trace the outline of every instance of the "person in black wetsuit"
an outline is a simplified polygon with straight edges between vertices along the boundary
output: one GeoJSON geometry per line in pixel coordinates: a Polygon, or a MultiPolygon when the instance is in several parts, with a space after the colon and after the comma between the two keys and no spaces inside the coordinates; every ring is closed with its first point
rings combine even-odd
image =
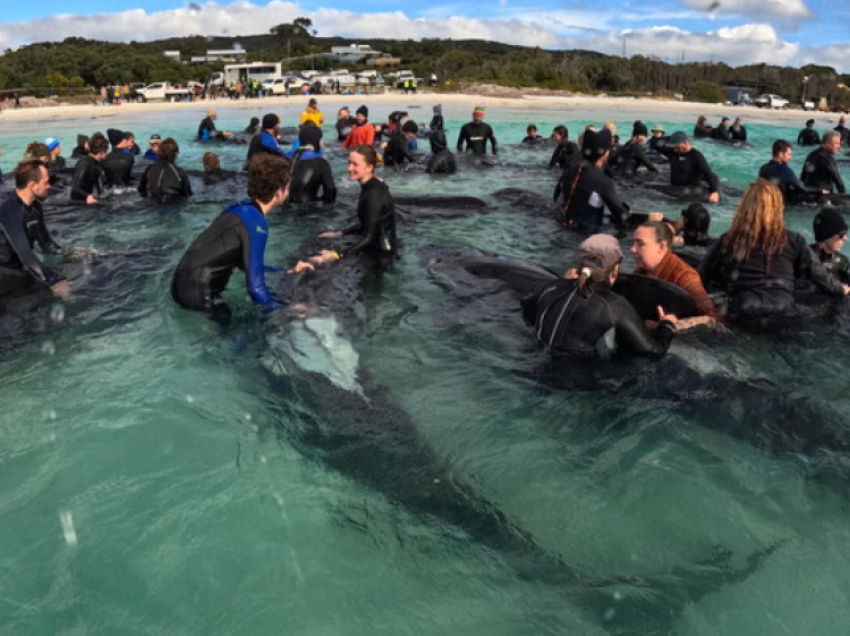
{"type": "Polygon", "coordinates": [[[786,140],[776,140],[773,145],[773,158],[759,169],[759,178],[767,180],[779,187],[782,192],[787,205],[794,205],[806,202],[818,202],[822,197],[822,190],[810,188],[803,185],[789,166],[793,153],[793,147],[786,140]]]}
{"type": "Polygon", "coordinates": [[[840,134],[841,146],[847,148],[850,144],[850,130],[845,126],[846,120],[844,116],[842,115],[839,120],[838,125],[833,129],[840,134]]]}
{"type": "Polygon", "coordinates": [[[695,126],[694,130],[693,137],[698,139],[701,138],[707,138],[711,137],[712,128],[707,122],[707,117],[703,115],[700,115],[695,126]]]}
{"type": "Polygon", "coordinates": [[[125,188],[131,186],[133,180],[132,171],[134,164],[134,156],[130,146],[130,142],[122,131],[115,129],[107,129],[107,135],[112,146],[112,150],[101,163],[103,169],[105,186],[111,188],[125,188]]]}
{"type": "Polygon", "coordinates": [[[295,204],[312,202],[321,200],[326,203],[332,203],[336,200],[337,192],[332,171],[328,162],[321,154],[322,129],[312,125],[303,125],[299,133],[299,148],[286,155],[292,160],[289,193],[289,202],[295,204]]]}
{"type": "Polygon", "coordinates": [[[708,184],[709,194],[707,200],[711,203],[719,203],[720,199],[718,178],[710,169],[703,154],[692,147],[687,136],[684,132],[679,131],[673,134],[660,151],[669,158],[671,170],[671,185],[675,187],[702,187],[703,180],[708,184]]]}
{"type": "Polygon", "coordinates": [[[104,180],[102,164],[107,155],[108,143],[104,136],[94,135],[90,143],[90,151],[88,155],[82,158],[77,162],[71,184],[70,200],[90,204],[95,204],[99,202],[97,197],[102,196],[104,189],[104,180]]]}
{"type": "Polygon", "coordinates": [[[604,211],[607,206],[613,225],[620,227],[629,213],[628,209],[621,201],[616,191],[613,180],[605,173],[604,168],[609,157],[612,144],[612,136],[610,130],[588,131],[584,134],[583,147],[583,160],[567,169],[560,180],[554,196],[555,200],[560,206],[560,225],[584,233],[592,233],[602,225],[604,211]]]}
{"type": "Polygon", "coordinates": [[[546,140],[538,134],[538,129],[536,125],[530,124],[527,128],[527,136],[522,140],[522,144],[529,145],[534,145],[546,142],[546,140]]]}
{"type": "Polygon", "coordinates": [[[586,239],[579,247],[578,278],[555,280],[521,301],[523,316],[526,322],[534,327],[538,341],[549,349],[554,355],[581,358],[607,357],[614,350],[661,357],[666,353],[676,331],[677,316],[665,314],[659,307],[659,327],[651,334],[633,307],[623,298],[612,291],[611,287],[618,276],[623,255],[618,240],[610,235],[597,234],[586,239]]]}
{"type": "Polygon", "coordinates": [[[431,153],[427,164],[426,171],[430,173],[455,173],[457,170],[457,164],[454,156],[447,147],[447,140],[444,130],[433,130],[429,138],[431,153]]]}
{"type": "Polygon", "coordinates": [[[339,143],[345,140],[357,122],[356,118],[352,116],[348,107],[343,105],[338,112],[338,118],[335,127],[337,131],[337,136],[339,143]]]}
{"type": "Polygon", "coordinates": [[[483,108],[476,106],[473,112],[473,121],[466,124],[461,128],[457,143],[457,152],[460,153],[464,152],[464,144],[466,144],[466,151],[470,150],[477,155],[482,155],[486,154],[487,141],[490,141],[493,155],[498,154],[498,148],[496,138],[490,125],[484,122],[485,112],[483,108]]]}
{"type": "MultiPolygon", "coordinates": [[[[284,202],[288,195],[289,175],[289,160],[285,157],[262,153],[253,158],[248,165],[247,199],[228,205],[192,243],[181,259],[173,275],[171,287],[171,296],[181,307],[210,314],[217,322],[228,323],[232,312],[222,296],[235,269],[241,269],[245,275],[247,290],[254,302],[271,309],[283,307],[272,296],[265,283],[265,271],[276,271],[264,265],[264,255],[269,229],[266,215],[284,202]]],[[[300,271],[311,266],[299,263],[294,271],[300,271]]]]}
{"type": "Polygon", "coordinates": [[[179,146],[173,138],[166,138],[162,143],[160,149],[160,160],[146,168],[138,188],[140,195],[149,199],[158,204],[167,203],[187,198],[193,194],[188,174],[183,169],[176,165],[176,161],[179,155],[179,146]]]}
{"type": "Polygon", "coordinates": [[[65,158],[61,156],[61,144],[59,140],[49,137],[44,142],[50,152],[50,158],[46,164],[49,172],[56,170],[60,170],[65,168],[67,164],[65,158]]]}
{"type": "Polygon", "coordinates": [[[728,126],[730,119],[729,117],[723,116],[718,126],[711,130],[710,137],[715,140],[729,142],[733,140],[731,133],[728,126]]]}
{"type": "Polygon", "coordinates": [[[333,250],[323,250],[308,261],[314,265],[325,265],[347,257],[363,254],[367,256],[381,269],[388,269],[397,255],[398,249],[395,208],[392,196],[386,183],[374,175],[378,162],[377,154],[372,146],[360,145],[350,153],[348,163],[348,175],[350,180],[360,182],[361,188],[357,211],[357,221],[346,229],[338,231],[327,231],[318,236],[322,239],[340,238],[345,235],[356,235],[360,237],[353,245],[333,250]]]}
{"type": "Polygon", "coordinates": [[[648,134],[647,127],[640,121],[635,121],[632,134],[630,141],[620,148],[613,160],[613,169],[621,176],[634,176],[640,167],[644,166],[649,172],[656,173],[658,172],[657,168],[649,161],[646,155],[645,146],[648,134]]]}
{"type": "Polygon", "coordinates": [[[62,249],[52,238],[45,225],[41,202],[47,198],[49,190],[49,174],[42,162],[36,159],[21,161],[14,171],[15,188],[0,205],[0,300],[12,294],[23,292],[29,288],[49,288],[54,295],[64,299],[69,295],[69,284],[44,267],[32,249],[37,242],[42,252],[48,254],[62,254],[62,249]]]}
{"type": "Polygon", "coordinates": [[[237,175],[236,171],[228,170],[223,170],[218,156],[214,152],[208,151],[202,156],[203,174],[204,186],[210,186],[228,180],[232,179],[237,175]]]}
{"type": "Polygon", "coordinates": [[[713,246],[717,239],[710,237],[709,232],[711,221],[711,217],[710,212],[701,204],[695,203],[690,205],[687,209],[683,210],[681,216],[681,232],[683,245],[687,247],[708,247],[713,246]]]}
{"type": "Polygon", "coordinates": [[[247,156],[247,161],[250,161],[256,154],[261,153],[272,154],[280,156],[284,154],[278,142],[278,135],[280,123],[280,118],[274,113],[265,114],[262,120],[262,130],[253,136],[249,145],[247,156]]]}
{"type": "Polygon", "coordinates": [[[418,131],[418,126],[414,121],[408,120],[402,124],[402,126],[391,134],[383,155],[385,166],[402,166],[406,163],[416,163],[416,158],[410,151],[408,144],[411,139],[415,139],[418,131]]]}
{"type": "Polygon", "coordinates": [[[825,193],[837,192],[841,194],[845,194],[845,187],[842,177],[840,176],[835,156],[839,151],[841,144],[840,133],[834,130],[824,133],[821,147],[811,152],[808,156],[801,172],[800,178],[805,187],[821,190],[825,193]]]}
{"type": "Polygon", "coordinates": [[[433,114],[432,119],[429,125],[430,130],[434,131],[439,130],[444,130],[444,119],[442,113],[442,104],[438,104],[433,106],[433,114]]]}
{"type": "Polygon", "coordinates": [[[556,145],[547,167],[549,169],[558,166],[562,172],[567,169],[572,163],[580,161],[581,157],[581,151],[576,143],[569,141],[569,134],[568,130],[565,126],[559,125],[554,128],[552,134],[551,138],[555,141],[556,145]]]}
{"type": "Polygon", "coordinates": [[[77,145],[73,150],[71,156],[72,159],[80,159],[88,155],[90,150],[90,140],[88,136],[79,134],[77,136],[77,145]]]}
{"type": "Polygon", "coordinates": [[[669,136],[666,136],[663,126],[659,124],[654,124],[650,130],[652,136],[649,140],[648,147],[649,145],[649,152],[658,155],[666,156],[663,152],[664,149],[669,140],[669,136]]]}
{"type": "Polygon", "coordinates": [[[813,224],[815,243],[810,246],[819,261],[827,271],[845,285],[850,284],[850,260],[840,252],[847,239],[848,227],[842,214],[833,209],[824,208],[815,217],[813,224]]]}
{"type": "Polygon", "coordinates": [[[231,136],[231,132],[219,131],[214,123],[217,118],[217,111],[213,107],[207,110],[207,116],[200,122],[197,133],[197,139],[201,141],[207,141],[211,139],[223,138],[227,138],[231,136]]]}
{"type": "Polygon", "coordinates": [[[736,117],[736,118],[733,124],[729,129],[731,136],[734,141],[747,142],[747,131],[745,126],[743,126],[741,117],[736,117]]]}
{"type": "Polygon", "coordinates": [[[253,135],[257,133],[260,129],[260,119],[257,117],[252,117],[249,122],[249,125],[245,128],[244,132],[249,135],[253,135]]]}
{"type": "Polygon", "coordinates": [[[813,119],[807,120],[805,128],[800,131],[797,140],[797,144],[805,146],[815,146],[821,144],[821,139],[819,133],[814,128],[815,122],[814,118],[813,119]]]}
{"type": "Polygon", "coordinates": [[[817,260],[801,235],[785,229],[783,217],[784,211],[784,200],[778,187],[765,180],[758,180],[743,195],[729,231],[723,235],[709,252],[700,266],[700,273],[709,292],[724,292],[727,296],[727,312],[734,317],[779,317],[792,314],[795,307],[794,291],[799,281],[810,281],[823,293],[834,296],[845,296],[850,288],[832,277],[817,260]]]}

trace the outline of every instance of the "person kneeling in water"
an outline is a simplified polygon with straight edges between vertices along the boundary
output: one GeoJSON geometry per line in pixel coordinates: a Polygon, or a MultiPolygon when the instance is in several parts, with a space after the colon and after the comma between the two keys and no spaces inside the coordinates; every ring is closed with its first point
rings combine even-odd
{"type": "Polygon", "coordinates": [[[840,252],[847,238],[848,227],[842,215],[833,209],[825,208],[815,217],[813,222],[814,234],[816,242],[810,246],[819,261],[824,267],[828,271],[843,284],[850,284],[850,260],[840,252]]]}
{"type": "Polygon", "coordinates": [[[665,313],[662,307],[658,307],[659,327],[651,334],[634,308],[623,298],[612,291],[611,287],[618,277],[623,254],[617,239],[611,235],[595,234],[579,245],[578,279],[561,279],[545,285],[541,290],[521,301],[524,320],[534,326],[538,340],[556,355],[584,358],[605,356],[616,348],[643,355],[664,356],[676,331],[677,317],[665,313]]]}
{"type": "MultiPolygon", "coordinates": [[[[238,268],[245,272],[247,290],[255,302],[273,310],[283,306],[273,298],[266,285],[264,275],[266,271],[281,271],[264,267],[264,254],[269,230],[266,215],[285,201],[288,195],[290,172],[290,161],[284,157],[261,152],[249,162],[247,192],[249,198],[230,205],[194,240],[180,261],[172,279],[171,292],[173,299],[183,308],[208,313],[217,321],[227,323],[232,312],[221,296],[234,270],[238,268]]],[[[300,263],[294,268],[296,272],[311,268],[309,264],[300,263]]]]}
{"type": "Polygon", "coordinates": [[[165,203],[179,199],[185,199],[193,194],[188,174],[181,168],[175,165],[179,152],[179,146],[173,138],[167,138],[161,144],[159,161],[147,167],[138,187],[138,191],[142,196],[150,199],[157,203],[165,203]]]}

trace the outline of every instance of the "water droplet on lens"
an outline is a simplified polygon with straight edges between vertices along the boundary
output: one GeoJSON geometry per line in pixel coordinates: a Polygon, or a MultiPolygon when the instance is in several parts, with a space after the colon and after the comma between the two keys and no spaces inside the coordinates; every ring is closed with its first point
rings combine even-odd
{"type": "Polygon", "coordinates": [[[78,542],[72,515],[70,511],[60,511],[59,514],[60,522],[66,543],[71,546],[76,546],[78,542]]]}
{"type": "Polygon", "coordinates": [[[52,306],[50,314],[51,318],[54,322],[63,322],[65,317],[65,307],[61,304],[57,303],[52,306]]]}
{"type": "Polygon", "coordinates": [[[616,612],[613,608],[609,608],[605,613],[603,617],[605,621],[609,621],[613,619],[616,614],[616,612]]]}
{"type": "Polygon", "coordinates": [[[434,484],[440,484],[441,482],[442,481],[438,478],[434,478],[433,481],[434,484]]]}
{"type": "Polygon", "coordinates": [[[185,397],[186,401],[191,404],[192,402],[193,404],[195,400],[194,396],[187,394],[185,397]]]}
{"type": "Polygon", "coordinates": [[[47,355],[54,355],[56,350],[56,344],[51,341],[47,341],[43,343],[41,348],[42,352],[47,355]]]}
{"type": "Polygon", "coordinates": [[[249,413],[245,413],[244,416],[243,416],[246,421],[251,421],[252,419],[252,415],[249,413]]]}

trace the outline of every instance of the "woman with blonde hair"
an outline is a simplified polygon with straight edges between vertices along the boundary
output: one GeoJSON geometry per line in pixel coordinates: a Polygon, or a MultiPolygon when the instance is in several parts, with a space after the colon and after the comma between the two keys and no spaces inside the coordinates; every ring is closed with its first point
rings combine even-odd
{"type": "Polygon", "coordinates": [[[801,235],[784,227],[784,199],[779,188],[767,181],[761,179],[750,186],[740,201],[729,231],[722,235],[703,261],[700,271],[709,290],[726,292],[728,299],[727,313],[743,316],[764,316],[787,313],[795,307],[794,291],[798,280],[810,280],[822,293],[835,296],[845,296],[850,289],[831,276],[813,256],[812,252],[801,235]]]}

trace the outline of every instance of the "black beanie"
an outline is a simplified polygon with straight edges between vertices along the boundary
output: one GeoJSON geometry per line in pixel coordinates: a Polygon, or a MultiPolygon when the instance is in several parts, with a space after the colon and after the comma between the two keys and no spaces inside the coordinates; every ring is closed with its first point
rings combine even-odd
{"type": "Polygon", "coordinates": [[[366,105],[362,105],[356,110],[356,114],[361,114],[368,118],[369,114],[369,113],[368,109],[366,105]]]}
{"type": "Polygon", "coordinates": [[[834,209],[823,208],[816,216],[813,222],[815,241],[819,243],[828,239],[839,233],[848,231],[848,227],[842,215],[834,209]]]}
{"type": "Polygon", "coordinates": [[[125,141],[125,133],[117,129],[111,128],[107,130],[107,137],[109,141],[112,146],[116,146],[125,141]]]}
{"type": "Polygon", "coordinates": [[[685,233],[706,235],[709,229],[711,221],[711,216],[708,210],[701,203],[693,203],[687,209],[682,211],[682,217],[685,223],[684,228],[685,233]]]}
{"type": "Polygon", "coordinates": [[[416,134],[418,131],[418,126],[414,120],[408,120],[403,124],[402,128],[402,132],[407,133],[411,133],[416,134]]]}
{"type": "Polygon", "coordinates": [[[280,119],[275,113],[269,113],[264,115],[262,121],[262,129],[272,129],[280,123],[280,119]]]}
{"type": "Polygon", "coordinates": [[[301,146],[311,145],[314,149],[318,150],[323,134],[321,129],[314,125],[306,126],[306,125],[301,128],[299,135],[299,141],[301,146]]]}
{"type": "Polygon", "coordinates": [[[640,136],[648,136],[648,131],[647,127],[643,122],[638,120],[634,123],[632,135],[633,137],[640,136]]]}
{"type": "Polygon", "coordinates": [[[589,131],[585,132],[583,140],[583,148],[582,150],[584,158],[594,162],[603,156],[612,146],[612,136],[610,130],[604,129],[600,131],[589,131]]]}

